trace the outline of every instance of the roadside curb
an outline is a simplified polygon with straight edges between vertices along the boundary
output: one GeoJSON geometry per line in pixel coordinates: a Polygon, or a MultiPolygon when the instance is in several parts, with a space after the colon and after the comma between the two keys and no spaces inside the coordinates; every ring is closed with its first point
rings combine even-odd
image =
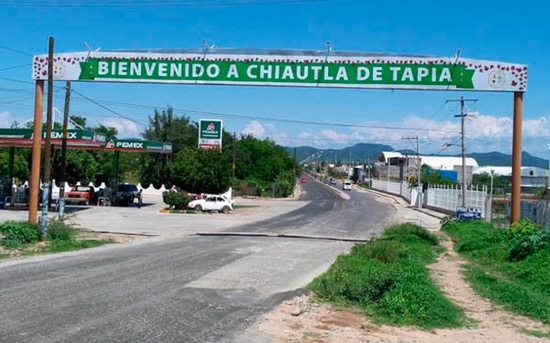
{"type": "Polygon", "coordinates": [[[393,201],[394,205],[400,205],[412,210],[422,213],[429,216],[440,220],[444,218],[448,214],[438,212],[430,209],[423,208],[419,208],[406,202],[405,200],[400,197],[375,190],[371,189],[363,189],[364,192],[369,193],[369,192],[377,196],[390,199],[393,201]]]}
{"type": "Polygon", "coordinates": [[[279,238],[308,239],[313,240],[322,240],[335,241],[346,242],[365,243],[370,241],[372,239],[347,238],[328,236],[305,235],[291,234],[264,233],[259,232],[198,232],[193,235],[200,236],[227,236],[250,237],[256,237],[279,238]]]}

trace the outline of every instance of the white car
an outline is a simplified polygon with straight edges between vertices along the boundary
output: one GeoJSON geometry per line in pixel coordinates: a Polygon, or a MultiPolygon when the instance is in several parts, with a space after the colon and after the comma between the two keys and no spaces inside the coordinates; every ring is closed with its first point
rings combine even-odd
{"type": "Polygon", "coordinates": [[[351,191],[352,189],[352,185],[351,181],[347,180],[346,179],[343,183],[343,190],[346,190],[351,191]]]}
{"type": "Polygon", "coordinates": [[[228,199],[221,195],[206,195],[204,198],[191,201],[188,205],[188,208],[194,209],[196,211],[218,211],[224,213],[228,213],[233,210],[233,201],[228,199]]]}

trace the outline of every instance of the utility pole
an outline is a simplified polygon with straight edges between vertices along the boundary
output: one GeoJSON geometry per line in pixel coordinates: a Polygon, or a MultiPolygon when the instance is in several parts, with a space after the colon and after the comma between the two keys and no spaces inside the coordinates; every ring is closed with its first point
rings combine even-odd
{"type": "MultiPolygon", "coordinates": [[[[54,51],[54,39],[51,35],[49,38],[48,59],[48,82],[47,87],[48,91],[47,96],[47,113],[46,126],[45,149],[43,172],[43,191],[41,211],[41,241],[45,241],[47,234],[47,215],[48,211],[51,186],[50,180],[51,176],[51,143],[52,121],[53,97],[53,83],[54,57],[53,59],[54,51]]],[[[31,208],[28,210],[36,210],[31,208]]],[[[42,131],[39,135],[42,136],[42,131]]]]}
{"type": "Polygon", "coordinates": [[[233,183],[235,179],[236,161],[236,134],[234,131],[233,135],[233,139],[232,158],[232,173],[233,183]]]}
{"type": "Polygon", "coordinates": [[[421,166],[419,154],[419,137],[417,136],[413,136],[409,137],[402,137],[402,139],[407,140],[414,140],[416,143],[416,150],[417,178],[417,182],[418,202],[418,208],[422,208],[422,200],[421,193],[422,195],[421,178],[421,166]]]}
{"type": "Polygon", "coordinates": [[[462,97],[458,100],[448,100],[445,102],[460,102],[460,108],[461,106],[460,114],[454,117],[461,117],[461,148],[462,168],[461,166],[462,172],[462,200],[461,205],[463,208],[466,207],[466,161],[465,163],[466,158],[465,137],[464,127],[465,123],[465,118],[467,115],[464,110],[466,101],[471,102],[476,102],[478,99],[465,99],[462,97]]]}
{"type": "Polygon", "coordinates": [[[65,205],[65,192],[66,170],[66,157],[68,129],[68,122],[70,110],[71,81],[66,81],[66,89],[64,109],[63,126],[63,131],[61,151],[61,169],[59,177],[60,188],[59,193],[59,219],[62,219],[64,215],[65,205]]]}
{"type": "Polygon", "coordinates": [[[293,157],[294,161],[293,168],[293,173],[294,177],[298,176],[296,174],[296,166],[298,162],[297,161],[297,151],[296,147],[294,147],[293,152],[293,157]]]}

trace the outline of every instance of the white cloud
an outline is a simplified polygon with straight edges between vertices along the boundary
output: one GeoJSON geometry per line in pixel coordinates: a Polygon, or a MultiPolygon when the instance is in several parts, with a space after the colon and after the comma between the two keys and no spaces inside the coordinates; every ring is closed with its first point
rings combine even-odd
{"type": "Polygon", "coordinates": [[[4,112],[0,112],[0,127],[6,128],[11,126],[11,124],[13,120],[12,115],[7,111],[2,111],[4,112]]]}
{"type": "MultiPolygon", "coordinates": [[[[416,149],[415,145],[403,137],[419,136],[421,144],[420,150],[429,153],[460,154],[460,118],[449,116],[443,119],[425,119],[418,116],[409,116],[404,118],[399,122],[374,122],[362,123],[365,127],[342,128],[341,130],[329,129],[323,129],[316,131],[301,131],[294,141],[294,145],[309,145],[320,148],[332,147],[337,148],[353,145],[357,143],[376,143],[387,144],[396,149],[416,149]],[[441,146],[445,143],[452,143],[452,146],[443,151],[441,146]],[[411,128],[411,130],[397,130],[392,128],[411,128]]],[[[513,117],[498,117],[490,115],[484,115],[477,112],[472,112],[465,118],[465,135],[467,152],[480,152],[497,151],[509,154],[512,149],[513,117]]],[[[548,155],[549,151],[545,144],[550,141],[550,118],[543,116],[538,118],[524,119],[522,132],[523,150],[542,156],[548,155]]]]}
{"type": "Polygon", "coordinates": [[[114,127],[118,132],[117,138],[141,138],[140,132],[141,132],[138,128],[135,122],[122,118],[115,117],[111,117],[102,122],[101,124],[107,127],[114,127]]]}
{"type": "Polygon", "coordinates": [[[260,138],[261,139],[266,137],[264,135],[266,131],[262,124],[258,121],[255,120],[251,122],[242,130],[242,134],[247,135],[251,135],[256,138],[260,138]]]}

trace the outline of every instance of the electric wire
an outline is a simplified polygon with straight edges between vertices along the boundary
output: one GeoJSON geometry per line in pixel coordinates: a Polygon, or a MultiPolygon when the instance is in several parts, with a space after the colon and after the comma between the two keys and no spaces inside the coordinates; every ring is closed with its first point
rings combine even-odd
{"type": "MultiPolygon", "coordinates": [[[[329,122],[322,122],[288,119],[259,116],[250,116],[233,114],[210,111],[205,111],[171,107],[174,112],[185,114],[204,115],[210,115],[248,120],[259,120],[307,125],[346,127],[350,127],[372,129],[380,129],[404,131],[414,131],[437,132],[456,133],[456,131],[452,131],[436,129],[418,128],[409,128],[390,126],[381,126],[358,124],[353,124],[329,122]]],[[[92,100],[98,103],[102,103],[114,106],[128,107],[144,109],[151,109],[155,110],[161,107],[157,106],[132,104],[116,101],[112,101],[86,98],[92,100]]]]}
{"type": "MultiPolygon", "coordinates": [[[[15,49],[7,46],[1,45],[0,44],[0,49],[2,49],[16,53],[22,54],[23,55],[30,56],[32,57],[33,55],[29,53],[25,52],[21,50],[15,49]]],[[[0,4],[1,5],[3,5],[1,1],[0,4]]]]}
{"type": "Polygon", "coordinates": [[[0,68],[0,72],[3,71],[11,70],[25,67],[32,66],[31,62],[26,64],[19,65],[13,66],[0,68]]]}
{"type": "Polygon", "coordinates": [[[71,8],[117,8],[122,7],[126,9],[130,8],[165,7],[197,8],[220,7],[255,6],[262,5],[281,5],[285,4],[290,5],[319,4],[317,3],[330,2],[330,0],[260,0],[240,1],[214,0],[191,1],[171,0],[156,0],[126,1],[122,0],[114,1],[83,1],[61,2],[52,3],[51,1],[23,0],[17,1],[0,1],[0,6],[16,8],[27,8],[31,7],[35,8],[42,7],[71,8]]]}
{"type": "Polygon", "coordinates": [[[92,103],[116,115],[117,116],[125,119],[148,128],[149,124],[145,124],[136,120],[132,118],[119,113],[104,105],[86,96],[72,88],[71,92],[73,92],[77,94],[92,103]]]}

